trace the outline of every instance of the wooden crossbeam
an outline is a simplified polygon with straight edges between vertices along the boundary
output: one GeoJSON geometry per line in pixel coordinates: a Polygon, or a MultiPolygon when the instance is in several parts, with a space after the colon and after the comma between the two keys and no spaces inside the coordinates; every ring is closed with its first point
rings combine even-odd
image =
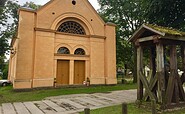
{"type": "MultiPolygon", "coordinates": [[[[153,90],[158,80],[158,73],[150,80],[149,87],[150,91],[153,92],[152,90],[153,90]]],[[[146,91],[144,95],[144,100],[147,101],[149,97],[148,93],[146,91]]],[[[155,99],[156,101],[158,100],[156,99],[155,99]]],[[[155,95],[155,94],[154,93],[154,95],[155,95]]]]}
{"type": "Polygon", "coordinates": [[[140,78],[146,90],[145,89],[146,94],[147,92],[149,96],[152,100],[153,99],[157,100],[157,97],[153,94],[155,93],[152,93],[149,87],[149,84],[146,78],[143,74],[141,70],[139,74],[140,76],[140,78]]]}
{"type": "Polygon", "coordinates": [[[169,48],[171,49],[170,52],[170,76],[169,76],[167,89],[165,97],[166,97],[166,101],[167,105],[171,104],[173,102],[177,104],[179,104],[180,100],[183,101],[185,101],[185,95],[181,80],[178,74],[177,69],[178,71],[177,66],[177,52],[176,47],[177,46],[173,45],[169,48]]]}
{"type": "Polygon", "coordinates": [[[176,79],[177,79],[177,83],[179,88],[179,96],[182,101],[185,101],[185,94],[182,83],[179,76],[177,76],[176,79]]]}

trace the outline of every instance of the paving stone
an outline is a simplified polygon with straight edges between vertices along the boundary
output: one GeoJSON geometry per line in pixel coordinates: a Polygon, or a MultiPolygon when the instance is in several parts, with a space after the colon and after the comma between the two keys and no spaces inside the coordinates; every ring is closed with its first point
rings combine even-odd
{"type": "Polygon", "coordinates": [[[2,114],[2,107],[0,105],[0,114],[2,114]]]}
{"type": "Polygon", "coordinates": [[[103,99],[108,102],[113,103],[120,102],[118,100],[109,98],[107,97],[106,96],[93,94],[93,96],[95,96],[101,99],[103,99]]]}
{"type": "Polygon", "coordinates": [[[25,104],[19,103],[13,103],[13,104],[15,108],[17,113],[20,114],[31,114],[29,112],[24,105],[25,104]]]}
{"type": "Polygon", "coordinates": [[[24,104],[26,107],[31,113],[32,114],[44,114],[39,108],[35,106],[33,102],[24,102],[24,104]]]}
{"type": "Polygon", "coordinates": [[[81,105],[80,104],[70,100],[71,99],[60,99],[60,101],[67,103],[68,103],[73,106],[77,108],[78,109],[84,109],[86,107],[81,105]]]}
{"type": "Polygon", "coordinates": [[[93,101],[90,97],[81,97],[83,98],[79,98],[77,99],[84,101],[82,102],[86,102],[94,105],[95,106],[101,106],[102,104],[98,102],[93,101]]]}
{"type": "Polygon", "coordinates": [[[65,108],[60,107],[60,106],[49,100],[43,100],[44,103],[51,107],[57,112],[62,112],[66,111],[65,108]]]}
{"type": "Polygon", "coordinates": [[[71,110],[75,110],[78,109],[74,106],[69,103],[71,102],[64,102],[64,99],[57,99],[59,100],[55,99],[52,101],[54,102],[60,106],[61,107],[62,107],[67,111],[71,110]]]}
{"type": "Polygon", "coordinates": [[[83,106],[87,107],[86,108],[90,107],[94,107],[95,105],[92,104],[94,103],[89,103],[77,97],[78,98],[71,99],[72,101],[80,104],[83,106]]]}
{"type": "Polygon", "coordinates": [[[2,105],[3,113],[6,114],[16,114],[16,110],[15,112],[13,105],[10,103],[5,103],[3,104],[2,105]]]}
{"type": "Polygon", "coordinates": [[[41,110],[45,113],[49,114],[53,114],[57,112],[51,107],[45,104],[44,102],[40,101],[34,101],[33,103],[41,110]]]}
{"type": "Polygon", "coordinates": [[[97,97],[91,96],[86,98],[88,99],[98,103],[102,105],[106,105],[110,103],[105,101],[106,100],[100,99],[97,97]]]}

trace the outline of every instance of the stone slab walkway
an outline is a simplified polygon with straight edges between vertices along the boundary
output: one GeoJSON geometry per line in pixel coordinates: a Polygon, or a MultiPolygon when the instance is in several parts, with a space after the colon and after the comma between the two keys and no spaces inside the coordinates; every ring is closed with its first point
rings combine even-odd
{"type": "Polygon", "coordinates": [[[86,108],[95,109],[109,106],[121,104],[121,103],[126,102],[128,103],[135,102],[136,98],[136,90],[123,90],[121,91],[115,91],[108,93],[104,93],[84,94],[64,95],[60,96],[52,97],[49,97],[41,101],[24,102],[10,103],[5,103],[0,106],[0,114],[77,114],[82,111],[86,108]]]}

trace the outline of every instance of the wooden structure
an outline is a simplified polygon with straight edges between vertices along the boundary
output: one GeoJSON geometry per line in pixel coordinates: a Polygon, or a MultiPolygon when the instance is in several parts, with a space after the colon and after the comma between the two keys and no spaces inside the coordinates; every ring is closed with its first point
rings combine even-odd
{"type": "Polygon", "coordinates": [[[184,74],[181,76],[178,75],[178,69],[181,69],[184,73],[185,71],[185,33],[179,31],[164,27],[162,27],[154,25],[147,24],[143,24],[133,35],[130,39],[130,41],[134,44],[137,49],[137,81],[138,85],[137,92],[137,100],[141,101],[142,100],[148,101],[150,100],[154,100],[158,103],[160,104],[161,108],[173,108],[173,107],[185,105],[185,95],[182,83],[183,85],[184,74]],[[146,64],[144,60],[144,55],[149,58],[149,62],[148,64],[150,67],[150,73],[149,77],[146,77],[144,73],[144,64],[146,64]],[[149,53],[149,54],[144,53],[147,49],[149,53]],[[177,60],[179,60],[182,62],[177,62],[177,60]]]}

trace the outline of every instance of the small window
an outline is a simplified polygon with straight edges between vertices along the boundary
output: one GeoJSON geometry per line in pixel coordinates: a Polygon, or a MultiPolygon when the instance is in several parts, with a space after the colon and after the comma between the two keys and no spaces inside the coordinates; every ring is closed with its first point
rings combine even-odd
{"type": "Polygon", "coordinates": [[[77,55],[85,55],[85,51],[81,48],[79,48],[75,50],[74,54],[77,55]]]}
{"type": "Polygon", "coordinates": [[[68,48],[64,47],[60,47],[57,52],[57,53],[62,54],[70,54],[70,52],[68,48]]]}
{"type": "Polygon", "coordinates": [[[57,31],[67,33],[74,34],[78,34],[85,35],[86,34],[84,29],[79,23],[72,21],[69,21],[62,23],[59,27],[57,31]]]}

